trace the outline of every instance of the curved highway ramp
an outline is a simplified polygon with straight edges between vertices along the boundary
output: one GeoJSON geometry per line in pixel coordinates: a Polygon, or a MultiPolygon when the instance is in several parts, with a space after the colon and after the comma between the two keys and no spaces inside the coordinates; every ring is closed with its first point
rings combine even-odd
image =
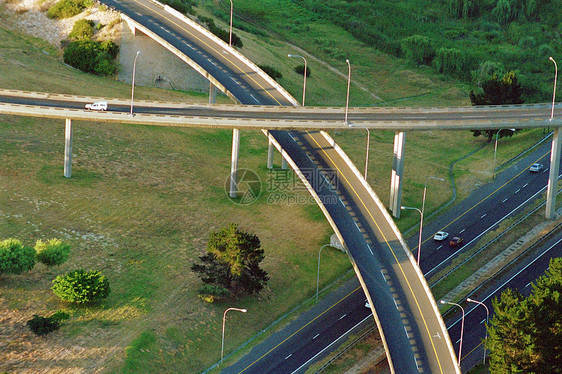
{"type": "MultiPolygon", "coordinates": [[[[337,234],[348,249],[348,254],[373,309],[373,314],[384,342],[390,366],[395,373],[460,373],[448,334],[434,299],[422,275],[392,219],[380,201],[345,154],[325,132],[271,131],[266,134],[284,155],[316,199],[337,234]]],[[[296,105],[296,101],[256,66],[221,41],[170,8],[148,0],[102,0],[102,2],[126,15],[131,22],[206,76],[219,88],[243,104],[282,105],[296,105]]]]}

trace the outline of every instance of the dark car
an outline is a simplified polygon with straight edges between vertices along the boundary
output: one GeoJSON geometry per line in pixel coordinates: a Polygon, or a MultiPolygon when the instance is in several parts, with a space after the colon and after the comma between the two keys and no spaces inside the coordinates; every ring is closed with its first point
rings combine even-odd
{"type": "Polygon", "coordinates": [[[463,241],[463,239],[459,237],[453,237],[450,241],[449,243],[451,247],[455,247],[461,245],[463,241]]]}

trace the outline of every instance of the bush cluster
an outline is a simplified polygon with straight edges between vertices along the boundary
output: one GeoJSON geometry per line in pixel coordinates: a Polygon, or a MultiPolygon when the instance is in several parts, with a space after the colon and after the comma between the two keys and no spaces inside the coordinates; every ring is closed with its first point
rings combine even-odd
{"type": "Polygon", "coordinates": [[[42,317],[35,314],[32,319],[27,322],[27,326],[37,335],[42,336],[59,329],[61,325],[63,320],[67,320],[70,316],[68,315],[70,314],[60,311],[48,317],[42,317]]]}
{"type": "Polygon", "coordinates": [[[36,241],[35,250],[37,254],[37,260],[45,265],[50,266],[60,265],[68,260],[70,253],[70,244],[64,243],[59,239],[51,239],[46,242],[40,240],[36,241]]]}
{"type": "Polygon", "coordinates": [[[193,13],[193,6],[196,5],[195,1],[193,0],[161,0],[162,3],[166,4],[180,12],[184,14],[188,14],[193,13]]]}
{"type": "Polygon", "coordinates": [[[82,12],[86,8],[94,4],[92,0],[61,0],[48,9],[47,14],[48,18],[54,18],[59,19],[72,17],[82,12]]]}
{"type": "MultiPolygon", "coordinates": [[[[305,70],[305,65],[303,64],[296,66],[294,69],[295,72],[304,76],[305,70]]],[[[311,72],[310,67],[306,66],[306,75],[308,78],[311,74],[311,72]]]]}
{"type": "Polygon", "coordinates": [[[63,276],[57,276],[53,281],[52,291],[64,301],[80,304],[97,302],[107,298],[110,292],[110,287],[108,279],[98,271],[86,271],[82,269],[70,272],[63,276]]]}
{"type": "Polygon", "coordinates": [[[276,69],[273,67],[266,65],[258,65],[258,67],[275,80],[277,81],[283,77],[281,72],[280,72],[276,69]]]}
{"type": "Polygon", "coordinates": [[[77,21],[76,21],[71,32],[70,31],[69,37],[74,40],[91,39],[94,33],[94,27],[95,23],[92,20],[82,19],[77,21]]]}
{"type": "Polygon", "coordinates": [[[68,44],[64,51],[63,58],[66,63],[82,71],[102,76],[114,75],[117,72],[118,66],[114,59],[116,58],[119,49],[118,45],[111,41],[97,42],[89,40],[78,40],[68,44]]]}
{"type": "Polygon", "coordinates": [[[13,274],[19,274],[32,269],[35,265],[36,252],[33,248],[25,246],[17,239],[10,238],[0,242],[0,274],[4,273],[13,274]]]}
{"type": "MultiPolygon", "coordinates": [[[[203,17],[199,16],[198,19],[202,22],[207,25],[209,31],[218,37],[225,42],[229,44],[230,38],[230,31],[221,29],[220,27],[216,26],[213,19],[207,17],[203,17]]],[[[241,48],[243,47],[243,43],[239,36],[232,32],[232,45],[241,48]]]]}

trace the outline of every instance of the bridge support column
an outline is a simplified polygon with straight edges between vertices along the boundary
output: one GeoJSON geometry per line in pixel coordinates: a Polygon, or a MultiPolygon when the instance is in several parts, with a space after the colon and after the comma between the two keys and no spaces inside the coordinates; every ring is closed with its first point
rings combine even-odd
{"type": "Polygon", "coordinates": [[[230,187],[229,196],[236,199],[238,190],[237,185],[237,176],[239,155],[240,129],[233,129],[232,152],[231,168],[230,181],[230,187]]]}
{"type": "Polygon", "coordinates": [[[66,119],[65,132],[65,140],[64,163],[64,175],[67,179],[71,177],[72,155],[72,119],[66,119]]]}
{"type": "Polygon", "coordinates": [[[558,177],[560,169],[560,155],[561,151],[560,132],[560,126],[554,129],[552,144],[550,163],[549,175],[549,179],[547,189],[546,206],[546,210],[545,215],[547,219],[553,219],[556,208],[556,197],[558,189],[558,177]]]}
{"type": "Polygon", "coordinates": [[[272,169],[273,167],[274,148],[274,146],[271,140],[269,140],[268,143],[268,148],[267,167],[268,169],[272,169]]]}
{"type": "Polygon", "coordinates": [[[212,104],[216,103],[216,92],[217,90],[215,85],[211,82],[210,81],[209,92],[209,103],[212,104]]]}
{"type": "Polygon", "coordinates": [[[401,198],[403,177],[406,134],[405,132],[399,132],[395,134],[394,143],[393,169],[392,171],[390,193],[390,209],[394,217],[399,218],[401,210],[401,198]]]}

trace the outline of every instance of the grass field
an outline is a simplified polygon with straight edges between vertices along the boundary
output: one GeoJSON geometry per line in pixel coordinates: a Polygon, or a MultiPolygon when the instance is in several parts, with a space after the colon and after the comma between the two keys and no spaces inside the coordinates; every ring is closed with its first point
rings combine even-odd
{"type": "MultiPolygon", "coordinates": [[[[70,372],[102,370],[112,372],[200,372],[220,359],[221,319],[225,306],[247,307],[249,313],[229,315],[227,353],[315,293],[317,250],[328,241],[331,231],[315,204],[288,205],[267,203],[268,188],[256,203],[243,207],[227,200],[223,185],[229,172],[231,132],[82,122],[74,122],[73,175],[69,180],[63,177],[64,122],[51,120],[2,116],[0,122],[0,239],[15,237],[32,246],[37,239],[61,238],[74,246],[70,261],[54,270],[38,265],[27,274],[0,276],[0,340],[3,344],[0,355],[0,370],[35,371],[48,368],[70,372]],[[267,254],[263,266],[272,278],[266,290],[257,296],[234,301],[231,305],[208,305],[197,298],[198,281],[188,268],[203,252],[210,232],[232,222],[258,235],[267,254]],[[78,268],[102,271],[109,279],[113,290],[108,300],[98,306],[76,307],[63,304],[48,290],[55,276],[78,268]],[[34,337],[24,324],[34,314],[46,315],[62,309],[72,314],[61,330],[43,338],[34,337]]],[[[6,14],[2,13],[0,33],[0,88],[127,98],[131,87],[111,79],[93,77],[60,64],[58,49],[9,29],[6,14]]],[[[467,132],[408,133],[404,205],[418,206],[427,175],[447,178],[450,163],[482,143],[467,132]]],[[[449,91],[462,92],[458,87],[423,71],[402,72],[401,63],[380,54],[385,71],[359,70],[356,80],[370,89],[366,92],[354,86],[352,104],[367,104],[372,97],[371,84],[363,78],[372,74],[374,81],[387,82],[388,100],[403,98],[406,105],[425,104],[449,91]],[[405,74],[434,88],[424,99],[407,99],[421,92],[402,81],[405,74]]],[[[388,193],[393,133],[373,133],[369,179],[384,201],[388,193]]],[[[267,141],[260,132],[243,131],[240,166],[256,171],[266,187],[269,175],[266,168],[267,141]]],[[[346,79],[329,69],[310,80],[310,102],[327,105],[340,105],[335,92],[344,92],[346,79]]],[[[268,42],[255,40],[247,42],[250,57],[261,56],[256,62],[270,64],[293,50],[276,39],[268,42]]],[[[351,267],[345,255],[338,251],[323,251],[321,285],[327,285],[351,267]]],[[[137,87],[135,98],[206,103],[206,95],[137,87]]],[[[358,166],[364,163],[365,131],[334,135],[358,166]]],[[[498,160],[507,160],[538,138],[537,130],[524,137],[516,137],[499,146],[498,160]]],[[[449,182],[430,186],[427,209],[431,211],[451,198],[449,182]]],[[[300,95],[300,76],[290,74],[294,61],[287,61],[282,83],[299,99],[300,95]]],[[[406,214],[398,223],[402,230],[415,224],[418,217],[406,214]]],[[[484,170],[478,180],[484,181],[487,164],[465,165],[468,170],[484,170]]],[[[460,188],[468,193],[476,182],[467,179],[460,188]]],[[[307,195],[296,182],[289,193],[307,195]]],[[[354,43],[343,33],[341,43],[354,43]]],[[[458,103],[466,103],[464,93],[458,103]]]]}

